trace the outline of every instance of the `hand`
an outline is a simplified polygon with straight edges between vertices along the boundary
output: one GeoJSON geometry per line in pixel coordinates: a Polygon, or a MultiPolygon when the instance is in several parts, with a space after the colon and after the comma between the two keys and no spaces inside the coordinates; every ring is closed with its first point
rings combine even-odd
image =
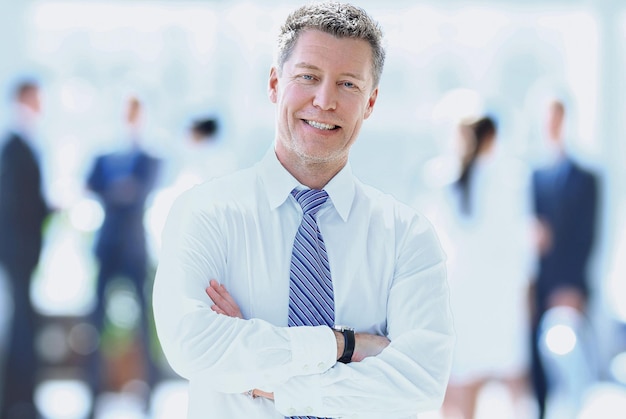
{"type": "Polygon", "coordinates": [[[274,400],[274,394],[270,392],[266,392],[258,389],[255,389],[251,391],[251,394],[253,398],[261,397],[265,398],[269,400],[274,400]]]}
{"type": "Polygon", "coordinates": [[[555,291],[550,297],[548,303],[549,308],[559,307],[563,306],[573,308],[582,314],[585,310],[585,298],[581,291],[573,287],[561,287],[555,291]]]}
{"type": "Polygon", "coordinates": [[[552,230],[549,224],[544,220],[538,219],[535,224],[534,230],[535,242],[536,247],[538,252],[541,257],[547,254],[551,251],[553,244],[553,235],[552,230]]]}
{"type": "Polygon", "coordinates": [[[230,317],[234,317],[243,319],[244,318],[239,307],[228,291],[226,289],[224,285],[220,284],[215,280],[210,280],[210,286],[206,288],[206,292],[214,303],[211,307],[213,311],[230,317]]]}
{"type": "MultiPolygon", "coordinates": [[[[244,319],[240,309],[230,294],[226,289],[224,285],[219,284],[216,280],[210,280],[210,286],[205,289],[207,295],[211,298],[214,303],[211,307],[212,310],[216,312],[228,316],[244,319]]],[[[253,398],[262,397],[270,400],[274,400],[274,394],[270,392],[266,392],[258,389],[253,389],[246,393],[245,393],[253,398]]]]}

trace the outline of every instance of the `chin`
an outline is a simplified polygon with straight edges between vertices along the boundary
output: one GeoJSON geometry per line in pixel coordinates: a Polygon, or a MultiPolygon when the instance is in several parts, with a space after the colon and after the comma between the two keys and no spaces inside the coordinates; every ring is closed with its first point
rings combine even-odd
{"type": "Polygon", "coordinates": [[[343,154],[339,153],[311,153],[305,157],[309,162],[314,163],[320,164],[335,163],[345,160],[343,154]]]}
{"type": "Polygon", "coordinates": [[[302,152],[304,153],[298,153],[299,157],[303,160],[310,163],[324,163],[328,161],[329,159],[327,156],[316,153],[302,152]]]}

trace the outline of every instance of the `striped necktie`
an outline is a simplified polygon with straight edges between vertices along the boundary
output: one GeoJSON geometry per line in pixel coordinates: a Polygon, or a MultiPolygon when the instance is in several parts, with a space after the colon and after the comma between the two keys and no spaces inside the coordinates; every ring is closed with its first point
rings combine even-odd
{"type": "Polygon", "coordinates": [[[316,215],[322,204],[327,200],[328,196],[324,190],[295,190],[291,192],[303,209],[303,217],[295,237],[291,261],[288,326],[306,326],[327,325],[331,327],[334,325],[334,302],[333,289],[328,259],[324,242],[316,221],[316,215]]]}
{"type": "MultiPolygon", "coordinates": [[[[291,260],[289,302],[288,326],[309,326],[326,325],[332,327],[334,323],[334,296],[329,264],[325,245],[316,220],[316,215],[321,206],[326,202],[328,195],[324,190],[299,190],[293,189],[292,194],[301,206],[303,211],[303,217],[295,237],[291,260]]],[[[291,419],[316,419],[311,416],[296,416],[291,419]]]]}

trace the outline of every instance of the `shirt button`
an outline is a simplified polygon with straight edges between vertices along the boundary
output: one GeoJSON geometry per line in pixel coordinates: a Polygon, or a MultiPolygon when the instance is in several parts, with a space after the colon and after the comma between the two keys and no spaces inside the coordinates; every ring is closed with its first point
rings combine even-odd
{"type": "Polygon", "coordinates": [[[295,416],[296,412],[296,409],[292,407],[292,408],[289,409],[288,412],[290,416],[295,416]]]}
{"type": "Polygon", "coordinates": [[[317,366],[320,371],[326,370],[325,369],[325,364],[324,362],[320,362],[317,366]]]}
{"type": "Polygon", "coordinates": [[[311,414],[313,412],[313,408],[309,406],[309,407],[306,408],[306,412],[307,414],[311,414]]]}
{"type": "Polygon", "coordinates": [[[310,367],[308,366],[310,365],[306,364],[303,366],[303,370],[306,371],[308,371],[310,367]]]}

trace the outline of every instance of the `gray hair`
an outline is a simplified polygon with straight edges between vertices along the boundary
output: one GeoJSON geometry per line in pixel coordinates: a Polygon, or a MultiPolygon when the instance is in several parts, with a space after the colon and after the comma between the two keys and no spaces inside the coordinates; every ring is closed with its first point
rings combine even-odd
{"type": "Polygon", "coordinates": [[[373,20],[363,9],[346,3],[327,2],[302,6],[290,14],[281,28],[278,38],[278,48],[276,60],[276,66],[280,72],[284,64],[290,57],[301,33],[306,30],[313,29],[324,32],[339,38],[349,38],[366,40],[371,46],[373,60],[372,66],[373,88],[378,86],[384,65],[385,51],[382,42],[383,33],[378,23],[373,20]]]}

